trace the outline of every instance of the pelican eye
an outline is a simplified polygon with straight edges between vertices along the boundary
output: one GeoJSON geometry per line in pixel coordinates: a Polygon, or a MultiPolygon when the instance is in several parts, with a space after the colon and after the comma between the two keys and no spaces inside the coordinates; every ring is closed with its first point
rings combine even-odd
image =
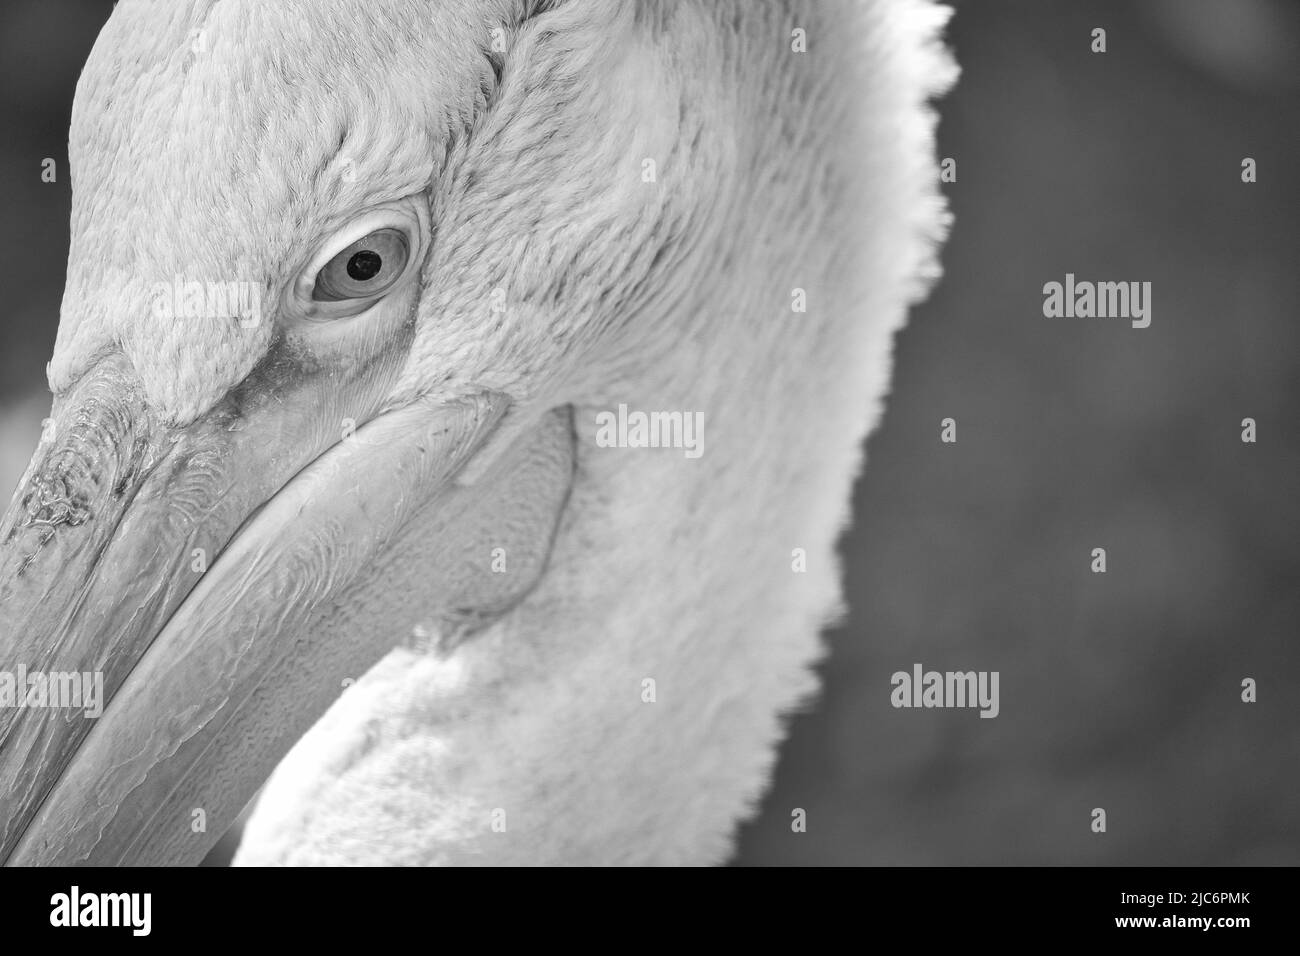
{"type": "Polygon", "coordinates": [[[316,326],[316,334],[332,334],[319,327],[366,314],[382,317],[410,313],[403,305],[385,306],[386,299],[397,298],[409,306],[409,293],[418,290],[419,267],[427,255],[432,234],[426,196],[416,193],[402,199],[377,205],[355,216],[341,228],[321,237],[282,292],[281,315],[284,322],[316,326]]]}
{"type": "Polygon", "coordinates": [[[316,302],[338,302],[361,299],[371,299],[384,293],[404,274],[409,257],[409,246],[405,234],[398,229],[386,228],[371,233],[357,240],[338,253],[317,273],[311,297],[316,302]]]}

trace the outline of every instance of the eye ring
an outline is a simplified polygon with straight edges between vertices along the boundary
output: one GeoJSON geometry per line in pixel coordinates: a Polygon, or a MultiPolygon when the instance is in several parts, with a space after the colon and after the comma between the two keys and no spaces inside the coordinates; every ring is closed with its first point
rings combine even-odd
{"type": "Polygon", "coordinates": [[[312,300],[318,302],[339,302],[362,299],[374,299],[386,293],[404,273],[409,254],[409,243],[404,231],[387,227],[368,234],[352,243],[339,252],[318,271],[313,285],[312,300]]]}
{"type": "Polygon", "coordinates": [[[422,262],[428,230],[427,211],[416,196],[399,202],[374,208],[354,219],[323,242],[288,289],[286,311],[290,317],[309,322],[329,322],[358,315],[368,310],[408,280],[422,262]]]}

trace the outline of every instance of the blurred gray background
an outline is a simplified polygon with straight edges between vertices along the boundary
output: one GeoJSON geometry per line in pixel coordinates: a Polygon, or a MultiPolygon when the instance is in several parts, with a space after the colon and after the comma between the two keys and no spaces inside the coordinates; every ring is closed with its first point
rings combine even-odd
{"type": "MultiPolygon", "coordinates": [[[[1300,5],[1289,0],[985,1],[959,3],[949,34],[964,76],[942,105],[939,154],[958,160],[958,182],[945,186],[956,218],[941,283],[899,337],[894,391],[855,495],[855,526],[843,543],[849,617],[828,635],[824,695],[792,721],[774,785],[758,818],[741,830],[739,864],[1294,864],[1300,862],[1300,648],[1295,640],[1300,599],[1297,281],[1300,5]],[[1001,716],[983,721],[972,711],[892,709],[890,675],[917,662],[937,670],[1000,670],[1001,716]],[[1121,320],[1043,318],[1041,286],[1069,272],[1082,279],[1151,281],[1153,325],[1140,331],[1121,320]],[[939,421],[957,418],[958,443],[940,444],[939,421]],[[1259,681],[1259,703],[1240,702],[1241,678],[1259,681]],[[1258,420],[1258,444],[1240,442],[1241,418],[1258,420]],[[1107,548],[1108,573],[1089,572],[1092,548],[1107,548]],[[1091,808],[1107,809],[1108,833],[1090,832],[1091,808]],[[1107,29],[1107,53],[1089,52],[1092,28],[1107,29]],[[1258,161],[1258,183],[1239,181],[1244,156],[1258,161]],[[807,833],[790,832],[794,807],[807,810],[807,833]]],[[[0,15],[0,180],[5,184],[0,243],[8,281],[0,334],[0,482],[6,499],[33,449],[48,405],[43,372],[55,335],[67,248],[66,134],[76,76],[111,5],[103,0],[6,0],[0,15]],[[40,182],[43,158],[58,160],[59,182],[40,182]]]]}

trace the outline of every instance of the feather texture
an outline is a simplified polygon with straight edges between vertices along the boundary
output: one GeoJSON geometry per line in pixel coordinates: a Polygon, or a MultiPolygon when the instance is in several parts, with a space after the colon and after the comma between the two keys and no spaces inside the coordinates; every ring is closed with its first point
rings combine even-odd
{"type": "Polygon", "coordinates": [[[893,335],[937,275],[936,252],[947,226],[934,168],[932,99],[954,82],[956,69],[938,39],[949,11],[925,0],[836,3],[651,2],[620,4],[570,0],[535,12],[513,36],[491,104],[450,147],[433,193],[439,243],[428,265],[420,328],[397,397],[474,382],[515,394],[523,418],[564,403],[573,405],[579,469],[545,578],[515,611],[450,654],[403,645],[349,689],[274,772],[247,827],[237,862],[297,864],[717,863],[727,859],[735,827],[762,795],[788,713],[815,694],[821,630],[840,610],[836,540],[847,522],[850,490],[888,387],[893,335]],[[596,444],[596,414],[619,406],[702,413],[705,454],[692,461],[678,449],[606,448],[596,444]],[[485,313],[478,289],[507,289],[503,314],[485,313]],[[806,30],[806,53],[792,50],[793,30],[806,30]],[[806,573],[791,569],[796,548],[806,554],[806,573]],[[791,309],[795,289],[806,293],[806,312],[791,309]]]}

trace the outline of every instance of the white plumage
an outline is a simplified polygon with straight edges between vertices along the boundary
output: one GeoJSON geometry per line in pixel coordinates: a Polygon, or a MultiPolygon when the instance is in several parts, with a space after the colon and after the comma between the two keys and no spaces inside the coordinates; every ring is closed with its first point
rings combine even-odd
{"type": "MultiPolygon", "coordinates": [[[[663,105],[666,86],[689,113],[664,119],[663,140],[639,143],[646,113],[629,109],[624,130],[601,129],[592,145],[628,146],[622,158],[679,155],[697,129],[703,132],[691,172],[664,162],[663,204],[701,231],[636,316],[646,328],[608,331],[619,375],[587,373],[573,400],[579,441],[578,475],[545,578],[523,605],[448,657],[397,649],[334,706],[279,766],[246,830],[238,863],[715,863],[726,859],[734,826],[761,795],[782,733],[781,717],[814,693],[820,629],[837,613],[839,569],[835,554],[865,436],[877,418],[888,381],[892,335],[934,271],[933,253],[944,222],[931,168],[932,117],[923,103],[950,83],[952,72],[935,39],[946,13],[926,3],[809,6],[750,4],[729,12],[667,4],[663,32],[650,42],[637,23],[572,11],[561,27],[598,77],[592,97],[663,105]],[[595,414],[622,402],[641,409],[701,410],[708,450],[697,462],[670,451],[597,449],[595,414]],[[792,53],[789,29],[799,24],[809,31],[809,54],[792,53]],[[793,289],[807,291],[808,313],[792,312],[793,289]],[[808,573],[792,572],[795,548],[807,552],[808,573]],[[655,680],[656,702],[643,703],[643,679],[655,680]],[[666,61],[659,75],[645,61],[666,61]]],[[[557,231],[570,230],[575,193],[549,211],[557,231]]],[[[590,292],[624,286],[623,269],[612,270],[590,292]]],[[[586,153],[574,128],[559,156],[586,153]]],[[[637,250],[606,246],[605,258],[633,259],[637,250]]]]}
{"type": "MultiPolygon", "coordinates": [[[[299,264],[312,241],[369,204],[426,188],[432,234],[394,374],[372,388],[374,414],[501,396],[509,410],[457,480],[464,489],[521,466],[517,451],[571,415],[573,474],[553,538],[529,530],[523,561],[547,560],[534,585],[457,644],[438,638],[449,611],[423,560],[391,557],[350,592],[313,564],[323,594],[365,594],[347,617],[350,641],[392,650],[336,702],[277,767],[247,825],[237,862],[296,864],[718,863],[727,857],[735,826],[762,795],[788,713],[815,692],[821,630],[840,610],[837,542],[867,435],[887,393],[893,335],[932,279],[947,218],[936,185],[930,100],[956,76],[938,38],[948,12],[926,0],[827,3],[653,2],[257,3],[225,0],[184,6],[122,3],[108,29],[118,42],[160,47],[202,29],[207,54],[161,54],[163,66],[124,86],[122,46],[101,40],[80,87],[72,154],[100,172],[76,214],[67,300],[50,376],[56,393],[69,391],[100,353],[119,349],[140,375],[149,408],[170,427],[188,429],[256,370],[276,389],[296,380],[264,373],[277,329],[182,328],[143,315],[131,259],[105,238],[131,235],[178,267],[244,271],[299,264]],[[596,415],[619,406],[701,414],[706,453],[693,460],[677,449],[599,448],[596,415]],[[123,134],[100,114],[153,123],[167,109],[165,144],[123,134]],[[93,159],[109,148],[143,172],[126,180],[93,159]]],[[[285,577],[286,610],[250,612],[272,590],[254,575],[233,594],[227,632],[287,640],[309,585],[285,577]]],[[[352,327],[301,333],[317,362],[354,363],[376,337],[352,327]]],[[[231,576],[226,554],[184,606],[195,626],[219,640],[223,620],[202,610],[231,576]]],[[[288,519],[275,537],[285,549],[333,519],[323,492],[300,492],[303,527],[288,519]]],[[[506,484],[503,512],[537,484],[506,484]]],[[[411,492],[388,487],[380,499],[408,505],[411,492]]],[[[336,628],[313,597],[317,628],[336,628]]],[[[474,540],[478,562],[494,542],[474,540]]]]}

